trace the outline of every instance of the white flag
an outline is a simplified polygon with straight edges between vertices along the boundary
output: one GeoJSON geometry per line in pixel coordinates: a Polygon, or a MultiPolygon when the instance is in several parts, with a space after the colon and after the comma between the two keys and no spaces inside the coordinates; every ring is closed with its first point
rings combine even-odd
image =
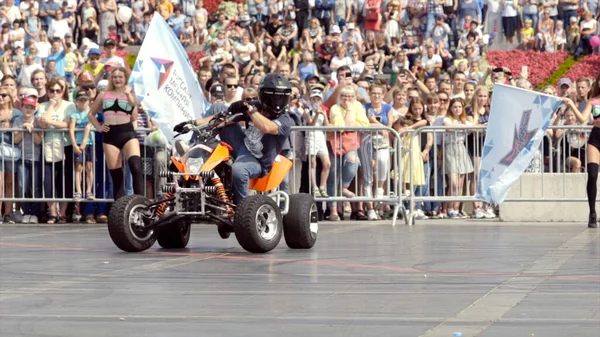
{"type": "Polygon", "coordinates": [[[148,113],[151,119],[166,136],[173,143],[173,127],[183,121],[202,118],[209,105],[205,98],[185,50],[170,27],[162,17],[156,13],[153,17],[144,40],[142,44],[129,80],[129,84],[134,90],[143,107],[148,113]]]}
{"type": "Polygon", "coordinates": [[[552,116],[562,102],[561,98],[510,86],[495,84],[493,91],[490,116],[487,127],[479,177],[478,189],[475,199],[497,204],[504,201],[512,184],[517,180],[529,165],[535,153],[539,149],[545,133],[551,121],[552,116]]]}

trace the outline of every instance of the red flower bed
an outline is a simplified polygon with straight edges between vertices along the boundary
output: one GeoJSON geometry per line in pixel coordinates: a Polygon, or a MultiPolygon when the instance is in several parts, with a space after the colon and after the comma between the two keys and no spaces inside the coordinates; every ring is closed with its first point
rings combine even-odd
{"type": "Polygon", "coordinates": [[[585,57],[579,62],[570,69],[565,76],[572,80],[574,82],[578,79],[582,77],[586,77],[594,79],[597,75],[600,70],[600,54],[593,54],[585,57]]]}
{"type": "Polygon", "coordinates": [[[518,50],[513,50],[509,51],[490,51],[486,53],[487,62],[490,66],[497,67],[506,67],[512,71],[514,77],[518,77],[523,66],[528,66],[528,81],[535,87],[550,77],[558,68],[568,55],[566,52],[562,52],[550,53],[546,52],[540,53],[532,51],[527,52],[518,50]]]}
{"type": "MultiPolygon", "coordinates": [[[[203,6],[207,11],[208,13],[212,13],[218,10],[218,5],[224,0],[204,0],[203,6]]],[[[240,3],[245,2],[244,0],[233,0],[233,2],[240,3]]]]}
{"type": "Polygon", "coordinates": [[[190,62],[194,70],[194,71],[198,71],[198,70],[200,67],[199,60],[206,55],[205,54],[203,51],[195,51],[193,52],[187,52],[190,62]]]}

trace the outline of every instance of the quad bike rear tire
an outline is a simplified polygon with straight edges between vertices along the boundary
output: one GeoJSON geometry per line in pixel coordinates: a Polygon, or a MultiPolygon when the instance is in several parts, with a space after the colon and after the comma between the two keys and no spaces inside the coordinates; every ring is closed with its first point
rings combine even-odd
{"type": "Polygon", "coordinates": [[[257,194],[244,199],[237,208],[234,218],[234,223],[235,235],[238,242],[246,251],[253,253],[265,253],[270,251],[277,247],[281,239],[283,228],[283,224],[281,212],[279,208],[273,199],[265,195],[257,194]]]}
{"type": "Polygon", "coordinates": [[[318,229],[318,211],[313,197],[309,194],[302,193],[290,195],[289,204],[289,211],[283,220],[284,232],[284,237],[288,247],[294,249],[311,249],[315,244],[317,239],[318,229]]]}
{"type": "Polygon", "coordinates": [[[187,221],[180,221],[177,223],[168,225],[160,229],[158,233],[157,238],[158,243],[162,248],[167,249],[181,249],[186,247],[189,242],[191,233],[191,224],[187,221]]]}
{"type": "Polygon", "coordinates": [[[156,241],[156,233],[152,230],[143,230],[142,226],[143,222],[140,214],[147,209],[148,199],[140,195],[129,195],[116,200],[112,206],[109,214],[107,227],[112,241],[119,249],[128,252],[139,252],[144,251],[153,246],[156,241]]]}

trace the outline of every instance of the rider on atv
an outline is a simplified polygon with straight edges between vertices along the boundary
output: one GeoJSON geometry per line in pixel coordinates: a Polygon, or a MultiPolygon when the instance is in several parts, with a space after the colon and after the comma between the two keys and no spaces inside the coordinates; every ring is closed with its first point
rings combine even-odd
{"type": "MultiPolygon", "coordinates": [[[[234,204],[238,204],[247,197],[249,179],[262,177],[269,172],[275,159],[279,155],[286,140],[290,136],[291,128],[294,123],[288,112],[292,89],[290,84],[286,78],[278,74],[268,74],[264,79],[259,88],[259,101],[252,101],[248,102],[240,101],[232,103],[228,111],[233,114],[243,114],[247,126],[244,130],[239,123],[230,124],[222,128],[219,134],[221,140],[232,147],[232,154],[234,161],[232,168],[233,192],[234,204]]],[[[174,132],[183,132],[185,124],[203,125],[215,117],[210,116],[199,120],[182,122],[174,127],[174,132]]]]}

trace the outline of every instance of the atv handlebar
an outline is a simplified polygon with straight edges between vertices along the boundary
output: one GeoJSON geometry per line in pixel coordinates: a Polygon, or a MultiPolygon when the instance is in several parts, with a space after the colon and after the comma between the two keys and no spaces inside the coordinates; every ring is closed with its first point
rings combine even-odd
{"type": "Polygon", "coordinates": [[[214,136],[215,131],[231,123],[236,123],[244,120],[244,114],[240,113],[231,115],[227,112],[223,112],[216,115],[207,123],[200,125],[196,125],[189,123],[183,126],[183,132],[175,135],[175,139],[176,138],[182,135],[193,131],[199,133],[202,138],[209,138],[214,136]]]}

